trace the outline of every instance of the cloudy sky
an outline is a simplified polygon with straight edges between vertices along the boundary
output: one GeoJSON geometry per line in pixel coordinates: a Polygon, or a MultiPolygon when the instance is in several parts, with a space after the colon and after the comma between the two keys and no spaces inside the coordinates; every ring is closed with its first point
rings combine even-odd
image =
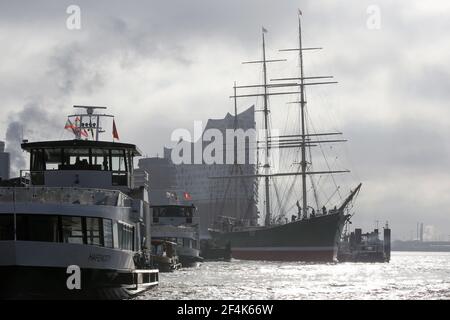
{"type": "MultiPolygon", "coordinates": [[[[22,136],[30,140],[71,138],[63,129],[65,118],[75,104],[106,105],[116,117],[121,140],[137,143],[148,156],[161,154],[163,146],[169,144],[171,132],[177,128],[193,129],[193,121],[220,118],[234,109],[229,97],[234,80],[243,83],[258,83],[261,75],[259,67],[243,66],[240,61],[260,58],[261,25],[267,29],[268,53],[271,57],[292,59],[291,64],[269,67],[273,76],[296,76],[295,57],[278,53],[278,48],[296,47],[296,8],[303,10],[304,45],[325,47],[319,53],[305,57],[307,74],[335,75],[340,84],[329,88],[308,92],[310,110],[315,105],[327,125],[345,133],[355,181],[360,180],[364,183],[353,224],[372,229],[375,220],[391,222],[394,238],[409,238],[415,231],[417,221],[424,222],[427,237],[449,238],[450,232],[450,110],[448,106],[450,94],[450,42],[447,34],[450,29],[450,2],[443,0],[428,2],[417,0],[348,0],[344,1],[324,0],[297,1],[291,0],[214,0],[122,1],[9,1],[0,0],[0,87],[1,107],[0,134],[7,143],[16,167],[24,167],[22,154],[16,151],[22,136]],[[65,10],[74,3],[81,8],[81,30],[69,30],[66,25],[68,15],[65,10]],[[371,5],[380,12],[379,28],[373,28],[371,5]]],[[[241,109],[262,102],[249,100],[240,104],[241,109]]],[[[276,100],[271,102],[272,111],[277,107],[276,100]]]]}

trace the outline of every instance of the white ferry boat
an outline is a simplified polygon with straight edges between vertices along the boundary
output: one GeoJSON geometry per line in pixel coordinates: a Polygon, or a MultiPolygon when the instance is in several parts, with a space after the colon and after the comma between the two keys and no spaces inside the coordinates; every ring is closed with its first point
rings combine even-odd
{"type": "MultiPolygon", "coordinates": [[[[21,172],[21,185],[12,187],[0,187],[0,297],[7,298],[81,297],[86,298],[125,298],[158,284],[158,271],[151,268],[149,251],[151,246],[150,226],[151,220],[147,189],[134,189],[133,176],[133,158],[141,154],[134,144],[99,141],[99,135],[104,132],[101,121],[106,118],[113,119],[111,115],[96,113],[96,109],[106,109],[102,107],[74,106],[86,110],[68,117],[66,127],[76,135],[74,140],[24,142],[21,147],[30,155],[30,168],[21,172]]],[[[113,133],[118,139],[114,121],[113,133]]]]}

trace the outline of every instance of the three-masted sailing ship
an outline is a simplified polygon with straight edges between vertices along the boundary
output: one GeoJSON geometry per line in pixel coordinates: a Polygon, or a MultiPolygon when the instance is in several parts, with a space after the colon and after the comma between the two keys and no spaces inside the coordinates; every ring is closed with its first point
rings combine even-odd
{"type": "Polygon", "coordinates": [[[306,124],[306,99],[305,90],[307,86],[337,83],[329,80],[333,76],[304,76],[303,51],[319,49],[302,46],[301,12],[299,10],[298,21],[298,48],[279,50],[283,51],[297,51],[299,56],[299,77],[271,79],[277,83],[268,82],[267,64],[272,62],[285,61],[280,59],[266,59],[266,51],[265,34],[268,30],[262,29],[262,60],[246,62],[262,64],[263,83],[254,85],[234,86],[235,109],[237,98],[262,97],[263,107],[265,140],[257,141],[258,147],[265,151],[262,164],[263,172],[257,172],[253,175],[234,175],[226,177],[211,177],[218,179],[230,179],[257,178],[263,180],[264,192],[264,226],[252,226],[240,223],[235,219],[222,219],[219,225],[223,228],[209,230],[216,245],[230,246],[232,257],[237,259],[254,260],[295,261],[336,261],[338,246],[345,223],[350,220],[349,207],[361,188],[361,183],[343,199],[340,204],[329,209],[308,204],[307,178],[316,175],[331,175],[349,172],[349,170],[325,171],[315,171],[312,166],[310,148],[321,144],[342,142],[346,140],[335,138],[341,132],[319,133],[310,133],[306,124]],[[295,134],[271,136],[269,113],[269,97],[273,95],[285,95],[295,94],[300,98],[295,103],[299,106],[301,130],[295,134]],[[298,214],[284,221],[274,219],[271,210],[270,181],[291,176],[301,176],[301,201],[297,201],[298,214]],[[294,148],[298,150],[301,156],[297,172],[272,172],[270,160],[270,153],[272,149],[285,149],[294,148]],[[253,88],[261,89],[262,93],[237,95],[237,89],[249,89],[253,88]],[[280,91],[281,88],[294,88],[287,92],[280,91]]]}

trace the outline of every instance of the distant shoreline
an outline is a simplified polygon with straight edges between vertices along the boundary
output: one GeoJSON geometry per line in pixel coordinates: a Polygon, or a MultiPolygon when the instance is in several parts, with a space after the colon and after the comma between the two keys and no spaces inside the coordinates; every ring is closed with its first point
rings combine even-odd
{"type": "Polygon", "coordinates": [[[392,251],[418,252],[450,252],[450,241],[420,241],[416,240],[408,241],[395,240],[392,244],[392,251]]]}

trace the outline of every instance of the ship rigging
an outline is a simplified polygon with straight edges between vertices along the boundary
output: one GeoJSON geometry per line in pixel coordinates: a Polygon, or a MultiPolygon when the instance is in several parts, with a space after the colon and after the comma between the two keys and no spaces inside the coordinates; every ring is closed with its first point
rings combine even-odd
{"type": "MultiPolygon", "coordinates": [[[[319,145],[343,142],[348,140],[336,138],[343,133],[336,132],[310,133],[306,122],[306,108],[307,104],[306,95],[306,86],[337,84],[337,81],[326,81],[322,79],[333,79],[333,76],[305,76],[303,57],[303,51],[321,50],[321,47],[302,47],[301,14],[299,10],[298,21],[298,48],[281,49],[280,52],[297,52],[299,60],[299,77],[292,77],[276,78],[268,80],[267,64],[288,61],[284,59],[266,59],[266,42],[265,35],[268,31],[263,28],[262,33],[262,60],[247,61],[242,64],[262,64],[263,84],[258,84],[234,86],[234,94],[229,97],[234,99],[236,110],[238,98],[246,98],[263,97],[263,128],[265,132],[264,139],[257,141],[257,150],[264,150],[263,164],[258,167],[263,167],[263,172],[249,175],[238,174],[233,170],[230,176],[210,177],[217,179],[229,179],[260,178],[264,180],[264,212],[265,216],[264,223],[266,227],[274,221],[271,206],[270,180],[278,177],[301,176],[301,199],[302,205],[297,205],[301,212],[299,218],[306,218],[311,214],[308,209],[316,209],[310,212],[319,212],[320,208],[316,188],[316,184],[311,176],[318,175],[347,173],[351,170],[321,170],[317,171],[311,170],[313,168],[310,149],[319,145]],[[289,103],[298,105],[301,121],[300,132],[293,134],[270,135],[270,119],[269,96],[282,95],[294,95],[300,96],[298,100],[289,103]],[[301,158],[299,165],[299,170],[292,172],[272,172],[271,155],[271,149],[286,149],[291,148],[300,150],[301,158]],[[311,185],[316,203],[314,207],[308,204],[308,191],[307,180],[309,175],[311,180],[311,185]],[[263,92],[237,94],[237,89],[263,89],[263,92]],[[298,91],[273,91],[272,89],[293,88],[298,88],[298,91]]],[[[335,193],[339,192],[340,186],[336,186],[335,193]]],[[[237,111],[235,110],[236,118],[237,122],[237,111]]],[[[277,197],[279,193],[275,190],[277,197]]]]}
{"type": "MultiPolygon", "coordinates": [[[[338,205],[328,210],[323,206],[320,213],[318,196],[313,176],[332,175],[351,172],[346,169],[332,170],[325,159],[328,169],[320,170],[313,168],[311,148],[318,146],[347,141],[340,138],[341,132],[309,132],[307,122],[307,110],[306,87],[313,86],[335,84],[332,76],[306,76],[304,71],[303,52],[321,49],[316,47],[303,47],[301,22],[302,16],[299,10],[298,21],[298,47],[279,50],[283,52],[297,52],[299,60],[299,76],[269,79],[267,68],[268,64],[286,61],[286,59],[267,59],[266,54],[266,29],[262,27],[262,60],[244,62],[244,64],[260,64],[262,68],[262,84],[234,85],[234,93],[231,97],[237,106],[237,99],[250,98],[262,98],[262,106],[264,138],[256,141],[257,159],[259,159],[259,149],[264,152],[262,159],[262,172],[259,172],[259,166],[254,174],[209,177],[213,179],[237,179],[250,178],[264,179],[264,226],[249,226],[242,223],[225,226],[224,230],[212,230],[212,237],[224,246],[230,245],[233,258],[242,259],[263,260],[324,261],[336,261],[337,249],[344,225],[350,217],[349,206],[361,189],[361,183],[338,205]],[[300,129],[293,133],[276,133],[271,127],[269,96],[297,95],[298,100],[290,103],[299,106],[300,129]],[[294,176],[292,187],[296,182],[296,177],[301,177],[301,205],[297,199],[298,217],[292,216],[291,221],[274,217],[270,187],[272,182],[278,202],[274,207],[278,207],[280,215],[285,215],[284,208],[285,204],[280,199],[277,180],[294,176]],[[272,154],[274,149],[279,150],[292,149],[300,152],[300,160],[297,170],[273,170],[277,167],[272,154]],[[316,204],[315,208],[308,200],[307,178],[311,179],[311,186],[316,204]],[[240,92],[246,89],[258,89],[263,92],[240,92]]],[[[332,178],[337,188],[335,192],[339,194],[339,187],[332,178]]]]}

